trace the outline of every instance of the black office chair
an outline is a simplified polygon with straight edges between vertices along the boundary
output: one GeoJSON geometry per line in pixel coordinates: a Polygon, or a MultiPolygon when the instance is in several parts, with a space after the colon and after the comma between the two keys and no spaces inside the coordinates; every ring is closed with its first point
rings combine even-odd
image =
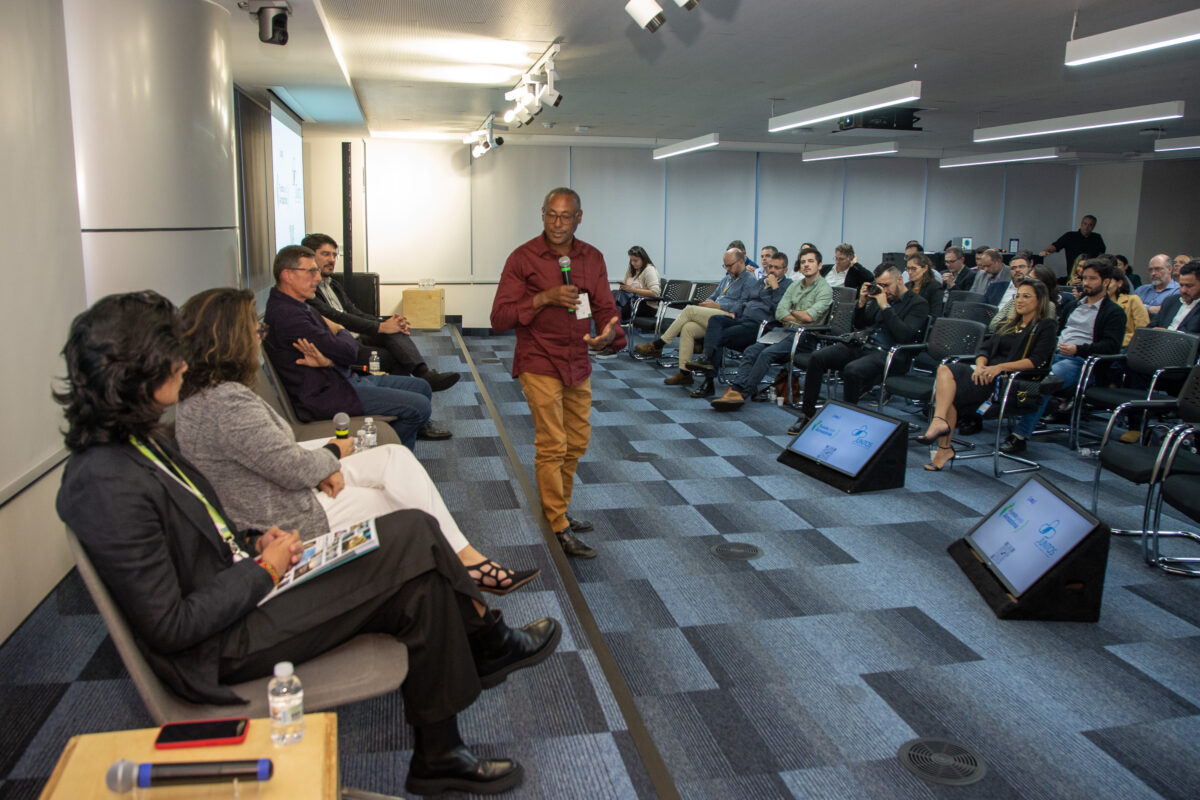
{"type": "Polygon", "coordinates": [[[1183,534],[1157,531],[1158,522],[1151,523],[1151,507],[1160,508],[1163,478],[1168,474],[1168,465],[1175,474],[1200,475],[1200,456],[1179,447],[1189,437],[1194,441],[1195,428],[1200,425],[1200,367],[1191,369],[1178,398],[1129,401],[1118,406],[1111,417],[1100,442],[1092,484],[1091,508],[1094,514],[1097,510],[1101,472],[1105,470],[1137,485],[1146,484],[1148,488],[1143,507],[1142,529],[1138,530],[1114,529],[1112,535],[1140,537],[1147,563],[1154,563],[1151,552],[1157,557],[1157,537],[1183,534]],[[1161,446],[1156,448],[1137,443],[1125,443],[1111,437],[1116,422],[1123,412],[1156,411],[1160,413],[1176,415],[1182,422],[1170,429],[1161,446]]]}
{"type": "Polygon", "coordinates": [[[973,320],[988,326],[998,311],[998,306],[981,302],[965,301],[958,301],[953,304],[949,310],[942,315],[949,318],[973,320]]]}
{"type": "Polygon", "coordinates": [[[932,400],[936,379],[936,373],[920,372],[911,369],[903,374],[893,374],[894,358],[901,353],[924,354],[938,366],[962,359],[973,359],[986,332],[986,326],[976,321],[943,317],[936,320],[929,331],[925,342],[919,344],[897,345],[890,348],[881,383],[879,405],[883,405],[886,393],[927,403],[932,411],[932,400]]]}
{"type": "Polygon", "coordinates": [[[857,301],[858,290],[846,287],[833,288],[833,300],[827,325],[824,330],[818,333],[809,329],[796,332],[793,342],[791,355],[787,363],[787,383],[788,403],[794,405],[796,401],[793,393],[795,368],[807,371],[813,351],[796,352],[804,336],[811,334],[816,339],[815,346],[818,348],[852,332],[853,328],[853,316],[857,301]]]}
{"type": "Polygon", "coordinates": [[[663,320],[668,307],[683,307],[691,295],[694,286],[688,280],[668,280],[662,287],[660,296],[656,298],[639,297],[634,301],[629,322],[626,326],[627,352],[636,360],[643,360],[648,357],[634,353],[632,333],[634,329],[652,334],[652,338],[657,338],[661,332],[663,320]],[[646,310],[652,310],[652,314],[645,314],[646,310]]]}
{"type": "Polygon", "coordinates": [[[1034,411],[1040,406],[1043,395],[1050,395],[1062,389],[1064,381],[1047,369],[1010,372],[999,376],[995,380],[997,400],[993,401],[984,415],[985,419],[996,419],[996,438],[991,450],[961,453],[955,457],[959,460],[990,457],[993,461],[993,473],[995,477],[1040,470],[1040,464],[1034,460],[1003,452],[1000,448],[1005,427],[1004,422],[1006,418],[1034,411]],[[1001,458],[1017,463],[1021,466],[1008,469],[1000,469],[1001,458]]]}
{"type": "MultiPolygon", "coordinates": [[[[1186,376],[1196,364],[1200,337],[1183,332],[1144,327],[1135,331],[1124,354],[1090,356],[1086,360],[1076,389],[1072,411],[1068,444],[1071,449],[1078,448],[1083,417],[1086,412],[1097,409],[1113,409],[1127,402],[1140,400],[1169,399],[1169,393],[1162,391],[1163,379],[1171,375],[1186,376]],[[1126,386],[1112,387],[1091,384],[1093,376],[1110,375],[1108,365],[1124,364],[1126,374],[1126,386]]],[[[1141,428],[1144,437],[1148,414],[1141,414],[1141,428]]]]}
{"type": "Polygon", "coordinates": [[[943,310],[943,316],[947,316],[954,303],[958,302],[979,303],[983,303],[984,294],[965,290],[950,289],[946,293],[943,310]]]}

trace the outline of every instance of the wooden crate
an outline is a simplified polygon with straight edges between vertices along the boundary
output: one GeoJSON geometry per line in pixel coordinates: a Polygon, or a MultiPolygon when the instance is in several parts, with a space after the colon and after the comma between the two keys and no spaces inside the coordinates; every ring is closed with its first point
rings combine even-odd
{"type": "Polygon", "coordinates": [[[441,329],[445,323],[445,304],[444,289],[439,288],[431,289],[410,288],[403,291],[402,298],[402,313],[408,320],[413,329],[441,329]]]}

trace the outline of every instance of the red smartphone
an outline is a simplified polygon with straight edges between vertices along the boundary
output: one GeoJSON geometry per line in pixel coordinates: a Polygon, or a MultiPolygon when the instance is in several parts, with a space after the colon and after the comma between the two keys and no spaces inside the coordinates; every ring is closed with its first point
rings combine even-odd
{"type": "Polygon", "coordinates": [[[201,747],[240,744],[245,739],[250,719],[243,717],[168,723],[163,725],[155,742],[155,749],[167,749],[189,747],[201,747]]]}

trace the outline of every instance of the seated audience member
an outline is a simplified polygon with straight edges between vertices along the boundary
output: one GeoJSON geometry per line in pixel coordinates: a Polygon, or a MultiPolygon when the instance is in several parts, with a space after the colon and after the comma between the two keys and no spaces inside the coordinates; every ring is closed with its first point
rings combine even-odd
{"type": "Polygon", "coordinates": [[[965,267],[965,261],[961,247],[951,246],[946,248],[944,256],[946,271],[942,273],[943,283],[948,290],[973,291],[972,286],[976,272],[965,267]]]}
{"type": "Polygon", "coordinates": [[[1172,279],[1178,281],[1183,266],[1193,260],[1189,254],[1183,253],[1176,255],[1172,261],[1172,279]]]}
{"type": "Polygon", "coordinates": [[[665,379],[664,384],[690,386],[693,382],[693,374],[683,366],[692,359],[696,339],[702,337],[709,319],[714,316],[725,313],[732,313],[735,317],[741,314],[744,306],[756,289],[757,282],[746,268],[744,251],[732,247],[723,253],[723,266],[727,273],[720,282],[709,299],[698,304],[687,306],[660,337],[652,342],[634,347],[638,354],[656,357],[662,353],[664,345],[680,338],[679,359],[680,368],[677,373],[665,379]]]}
{"type": "MultiPolygon", "coordinates": [[[[1065,390],[1074,388],[1078,382],[1086,357],[1093,355],[1115,354],[1120,350],[1126,324],[1125,313],[1119,304],[1107,298],[1108,283],[1113,280],[1115,268],[1097,258],[1084,263],[1081,289],[1082,297],[1059,335],[1057,351],[1051,362],[1051,371],[1063,380],[1065,390]]],[[[1049,398],[1044,396],[1038,410],[1018,418],[1013,427],[1013,431],[1001,446],[1004,453],[1019,453],[1026,449],[1027,443],[1049,402],[1049,398]]]]}
{"type": "Polygon", "coordinates": [[[840,243],[835,248],[835,261],[833,265],[825,265],[822,269],[821,275],[832,288],[845,287],[857,290],[864,284],[872,282],[872,274],[868,269],[857,263],[854,248],[850,243],[840,243]]]}
{"type": "Polygon", "coordinates": [[[1200,294],[1200,261],[1192,261],[1182,267],[1178,284],[1178,291],[1166,299],[1150,324],[1155,327],[1181,331],[1200,335],[1200,313],[1196,313],[1197,305],[1196,301],[1200,294]]]}
{"type": "Polygon", "coordinates": [[[106,296],[74,319],[63,353],[68,368],[65,389],[54,396],[66,409],[66,445],[71,451],[57,499],[57,512],[78,536],[105,585],[128,622],[140,650],[160,680],[185,701],[234,706],[242,701],[229,685],[268,676],[277,661],[304,662],[365,632],[391,634],[408,646],[409,671],[402,687],[404,714],[417,731],[406,786],[411,793],[435,794],[452,788],[491,794],[519,784],[523,770],[514,760],[477,757],[460,739],[456,715],[471,705],[483,689],[498,685],[512,671],[542,662],[555,650],[562,634],[558,622],[547,618],[518,629],[509,629],[499,611],[489,610],[430,515],[416,510],[397,511],[378,520],[378,549],[258,605],[300,555],[302,546],[295,530],[236,531],[217,494],[202,474],[183,457],[157,424],[164,410],[175,404],[187,366],[174,307],[156,292],[106,296]]]}
{"type": "Polygon", "coordinates": [[[1142,301],[1152,318],[1158,313],[1165,300],[1179,291],[1179,283],[1171,278],[1171,260],[1166,254],[1157,254],[1148,261],[1149,282],[1144,284],[1136,289],[1135,293],[1142,301]]]}
{"type": "Polygon", "coordinates": [[[919,294],[929,304],[929,315],[931,319],[942,315],[945,288],[935,280],[935,272],[931,258],[921,253],[917,253],[906,261],[909,278],[906,288],[919,294]]]}
{"type": "Polygon", "coordinates": [[[775,310],[792,282],[787,276],[787,255],[780,252],[768,257],[766,264],[767,274],[755,287],[741,314],[734,316],[730,311],[709,317],[703,336],[704,352],[684,365],[692,373],[703,372],[705,377],[700,387],[691,393],[691,397],[709,397],[714,393],[713,380],[722,365],[724,348],[744,349],[754,343],[764,322],[775,323],[775,310]]]}
{"type": "Polygon", "coordinates": [[[352,438],[332,439],[317,448],[297,445],[292,429],[252,389],[259,366],[254,297],[250,291],[224,288],[205,291],[190,299],[180,310],[186,360],[189,364],[176,414],[176,438],[185,457],[202,471],[216,489],[237,528],[263,530],[273,524],[298,531],[304,540],[400,509],[417,509],[434,516],[450,546],[481,590],[503,595],[537,576],[538,570],[515,571],[503,568],[470,545],[449,512],[432,480],[408,448],[387,444],[354,454],[352,438]]]}
{"type": "Polygon", "coordinates": [[[1117,254],[1113,256],[1132,287],[1130,290],[1132,292],[1142,285],[1142,279],[1132,268],[1125,255],[1117,254]]]}
{"type": "Polygon", "coordinates": [[[333,275],[338,257],[338,243],[330,236],[318,232],[303,237],[301,245],[314,251],[316,264],[321,272],[321,279],[314,296],[306,301],[324,317],[345,328],[364,345],[359,352],[359,364],[368,364],[370,349],[376,349],[380,356],[383,371],[414,376],[425,380],[435,392],[445,390],[457,383],[460,377],[457,373],[440,373],[429,368],[410,335],[410,326],[406,318],[395,314],[382,321],[360,310],[333,275]]]}
{"type": "Polygon", "coordinates": [[[937,443],[938,452],[924,469],[939,471],[955,456],[951,443],[953,433],[960,420],[981,419],[975,412],[982,403],[993,395],[995,379],[1004,373],[1045,368],[1053,355],[1057,329],[1049,288],[1040,281],[1032,279],[1020,279],[1013,314],[1006,318],[1001,327],[986,338],[973,365],[963,362],[939,365],[936,375],[934,398],[934,415],[925,434],[917,439],[922,444],[937,443]]]}
{"type": "Polygon", "coordinates": [[[1032,255],[1029,251],[1018,251],[1010,260],[1009,268],[1012,279],[1004,289],[1002,293],[997,290],[998,283],[989,288],[989,294],[996,301],[988,300],[986,295],[983,301],[998,306],[998,311],[989,326],[992,330],[996,330],[1002,319],[1011,316],[1019,280],[1030,276],[1033,268],[1032,255]]]}
{"type": "Polygon", "coordinates": [[[777,247],[770,245],[764,245],[760,250],[759,268],[756,271],[756,277],[761,280],[766,275],[766,268],[770,259],[780,252],[777,247]]]}
{"type": "Polygon", "coordinates": [[[997,250],[989,248],[976,257],[978,270],[972,286],[972,291],[984,295],[983,302],[996,305],[999,298],[1011,282],[1011,274],[1008,268],[1004,263],[1002,254],[997,250]]]}
{"type": "Polygon", "coordinates": [[[411,449],[418,438],[446,439],[450,433],[430,425],[431,389],[429,382],[410,376],[390,375],[365,375],[349,370],[358,360],[359,344],[347,330],[339,328],[336,333],[306,301],[314,296],[321,279],[313,251],[306,247],[288,246],[279,251],[272,266],[276,285],[270,290],[265,313],[267,333],[263,346],[291,399],[300,421],[328,420],[341,411],[351,415],[376,414],[396,417],[390,423],[403,443],[411,449]],[[315,366],[307,359],[298,359],[298,344],[303,340],[314,345],[329,363],[325,366],[315,366]]]}
{"type": "Polygon", "coordinates": [[[763,275],[762,265],[758,264],[750,257],[749,252],[742,240],[734,239],[727,245],[727,249],[736,249],[741,251],[746,254],[745,263],[750,273],[754,275],[756,279],[761,279],[763,275]]]}
{"type": "MultiPolygon", "coordinates": [[[[791,283],[776,308],[775,319],[791,328],[824,324],[828,317],[832,303],[832,291],[820,274],[821,253],[810,246],[801,252],[799,262],[800,279],[791,283]]],[[[746,396],[753,393],[771,364],[785,361],[791,353],[792,336],[788,336],[773,344],[754,343],[744,350],[737,376],[722,397],[710,402],[718,410],[740,408],[746,396]]]]}
{"type": "Polygon", "coordinates": [[[646,251],[640,246],[634,245],[628,251],[629,264],[620,289],[613,291],[613,298],[620,312],[622,322],[628,322],[634,302],[640,297],[659,297],[662,291],[661,282],[658,272],[646,251]]]}
{"type": "Polygon", "coordinates": [[[1150,319],[1145,307],[1140,298],[1135,294],[1129,293],[1127,283],[1118,265],[1114,271],[1115,276],[1113,280],[1109,282],[1107,289],[1107,298],[1119,304],[1126,315],[1126,326],[1121,348],[1127,347],[1134,331],[1149,324],[1150,319]]]}
{"type": "MultiPolygon", "coordinates": [[[[899,344],[910,344],[919,341],[929,316],[928,303],[915,292],[910,292],[900,278],[900,270],[895,264],[883,263],[876,268],[874,282],[860,286],[853,318],[853,328],[860,334],[855,340],[833,344],[819,349],[811,355],[805,378],[801,416],[789,430],[789,435],[799,433],[814,415],[823,375],[830,369],[839,370],[843,380],[843,400],[852,405],[882,377],[889,347],[899,344]]],[[[911,361],[911,356],[899,354],[894,362],[898,371],[903,371],[911,361]]]]}

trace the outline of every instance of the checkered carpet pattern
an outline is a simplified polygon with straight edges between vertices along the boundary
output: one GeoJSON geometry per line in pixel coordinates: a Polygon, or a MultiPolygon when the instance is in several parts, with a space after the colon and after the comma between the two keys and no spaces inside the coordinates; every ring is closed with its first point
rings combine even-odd
{"type": "MultiPolygon", "coordinates": [[[[495,604],[513,621],[553,614],[567,625],[561,647],[542,667],[517,673],[462,715],[463,734],[480,752],[513,755],[525,763],[528,776],[513,798],[651,798],[656,790],[616,698],[627,697],[668,771],[666,792],[689,798],[1098,798],[1200,797],[1200,765],[1188,746],[1200,736],[1200,582],[1163,575],[1143,565],[1136,541],[1113,538],[1100,623],[998,621],[945,551],[1025,477],[992,478],[990,459],[961,462],[941,473],[925,472],[926,448],[910,447],[904,488],[849,496],[776,462],[793,413],[764,403],[725,414],[661,381],[671,372],[622,356],[593,364],[593,440],[578,472],[571,513],[596,525],[583,539],[600,551],[596,560],[570,562],[571,575],[559,576],[547,550],[543,519],[525,490],[533,476],[533,432],[519,384],[511,378],[512,336],[464,338],[477,383],[453,332],[445,330],[417,337],[432,367],[465,374],[457,386],[434,397],[434,419],[455,431],[449,442],[419,442],[416,450],[471,542],[504,564],[543,567],[541,578],[495,604]],[[984,779],[967,787],[940,787],[913,776],[895,758],[900,744],[918,737],[947,737],[976,750],[988,766],[984,779]],[[710,552],[722,543],[751,543],[763,550],[757,560],[723,561],[710,552]],[[576,582],[603,640],[590,642],[567,587],[576,582]],[[597,646],[610,652],[620,673],[611,681],[597,658],[597,646]]],[[[73,571],[0,648],[0,798],[36,798],[70,735],[151,724],[80,581],[73,571]]],[[[395,694],[338,709],[343,784],[401,796],[412,741],[395,694]]],[[[1093,462],[1040,437],[1028,449],[1046,478],[1072,498],[1089,499],[1093,462]]],[[[1139,527],[1144,490],[1105,475],[1099,515],[1113,527],[1139,527]]],[[[898,403],[884,411],[907,417],[911,409],[898,403]]]]}

